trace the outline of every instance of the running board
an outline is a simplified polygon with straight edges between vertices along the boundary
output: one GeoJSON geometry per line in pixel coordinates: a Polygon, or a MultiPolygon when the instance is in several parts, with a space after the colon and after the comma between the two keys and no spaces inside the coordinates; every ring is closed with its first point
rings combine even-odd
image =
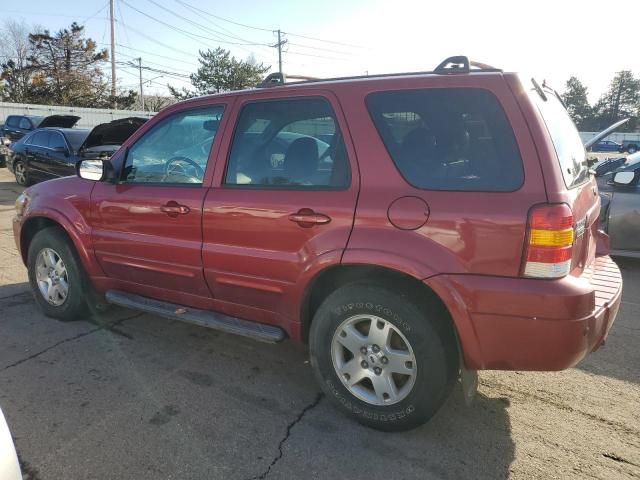
{"type": "Polygon", "coordinates": [[[175,320],[210,328],[233,334],[245,336],[260,341],[271,343],[276,343],[285,339],[286,335],[284,331],[277,327],[241,319],[215,312],[191,308],[120,291],[110,290],[105,293],[106,302],[124,307],[138,310],[175,320]]]}

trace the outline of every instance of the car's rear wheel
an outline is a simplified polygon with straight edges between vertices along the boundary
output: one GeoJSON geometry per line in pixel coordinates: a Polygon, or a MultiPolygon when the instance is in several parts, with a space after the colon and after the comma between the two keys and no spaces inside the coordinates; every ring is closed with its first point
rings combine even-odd
{"type": "Polygon", "coordinates": [[[28,276],[35,299],[42,311],[48,316],[65,321],[80,319],[88,313],[88,301],[91,297],[92,293],[79,259],[69,239],[61,229],[56,227],[49,227],[37,232],[30,244],[28,250],[28,276]]]}
{"type": "Polygon", "coordinates": [[[22,161],[16,161],[13,166],[14,170],[14,174],[16,179],[16,182],[20,185],[24,186],[28,186],[29,182],[27,169],[22,161]]]}
{"type": "Polygon", "coordinates": [[[337,290],[324,301],[314,317],[310,334],[311,363],[324,391],[344,411],[359,422],[380,430],[397,431],[414,428],[429,420],[447,398],[458,372],[457,353],[455,338],[446,319],[439,308],[430,308],[428,303],[413,302],[385,287],[361,284],[352,284],[337,290]]]}
{"type": "Polygon", "coordinates": [[[636,152],[637,150],[637,146],[633,145],[630,145],[627,150],[629,154],[632,154],[636,152]]]}

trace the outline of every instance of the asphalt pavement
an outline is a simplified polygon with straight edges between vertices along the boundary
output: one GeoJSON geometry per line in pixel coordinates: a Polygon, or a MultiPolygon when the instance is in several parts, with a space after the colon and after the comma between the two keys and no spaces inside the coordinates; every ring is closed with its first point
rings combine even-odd
{"type": "Polygon", "coordinates": [[[559,373],[481,372],[479,393],[472,406],[466,407],[458,387],[442,410],[427,425],[406,433],[382,433],[360,426],[342,415],[320,392],[313,377],[306,348],[288,341],[274,346],[128,310],[114,308],[98,319],[64,323],[44,317],[38,310],[28,288],[26,271],[14,245],[11,227],[14,201],[20,190],[6,169],[0,169],[0,403],[15,439],[25,477],[31,480],[118,479],[403,479],[590,478],[607,479],[640,478],[640,261],[620,261],[626,286],[621,309],[606,346],[572,369],[559,373]]]}

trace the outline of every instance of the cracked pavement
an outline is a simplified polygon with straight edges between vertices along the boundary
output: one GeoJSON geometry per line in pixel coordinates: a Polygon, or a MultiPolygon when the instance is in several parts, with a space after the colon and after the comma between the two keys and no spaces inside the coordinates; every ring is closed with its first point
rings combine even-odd
{"type": "Polygon", "coordinates": [[[11,227],[12,205],[19,191],[5,168],[0,170],[0,405],[12,430],[26,478],[33,480],[72,479],[330,479],[383,477],[397,479],[595,478],[608,479],[640,478],[640,261],[622,261],[625,291],[619,316],[605,347],[573,369],[559,373],[481,372],[479,394],[472,407],[466,407],[459,388],[430,423],[411,432],[387,434],[370,430],[346,419],[320,394],[307,359],[306,348],[290,343],[270,345],[123,309],[112,309],[95,321],[64,323],[46,318],[37,309],[26,284],[26,272],[14,248],[11,227]]]}

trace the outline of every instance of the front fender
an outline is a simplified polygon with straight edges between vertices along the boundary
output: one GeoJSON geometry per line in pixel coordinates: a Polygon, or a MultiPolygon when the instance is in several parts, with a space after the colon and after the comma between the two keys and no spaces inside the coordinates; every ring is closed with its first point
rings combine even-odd
{"type": "Polygon", "coordinates": [[[93,183],[72,177],[50,181],[39,184],[28,190],[29,198],[29,205],[24,215],[18,222],[16,234],[23,260],[26,264],[28,248],[28,236],[33,233],[33,228],[44,220],[45,224],[55,224],[61,227],[71,239],[85,269],[90,276],[102,274],[101,269],[95,258],[91,244],[91,228],[88,222],[90,211],[90,196],[93,183]]]}

